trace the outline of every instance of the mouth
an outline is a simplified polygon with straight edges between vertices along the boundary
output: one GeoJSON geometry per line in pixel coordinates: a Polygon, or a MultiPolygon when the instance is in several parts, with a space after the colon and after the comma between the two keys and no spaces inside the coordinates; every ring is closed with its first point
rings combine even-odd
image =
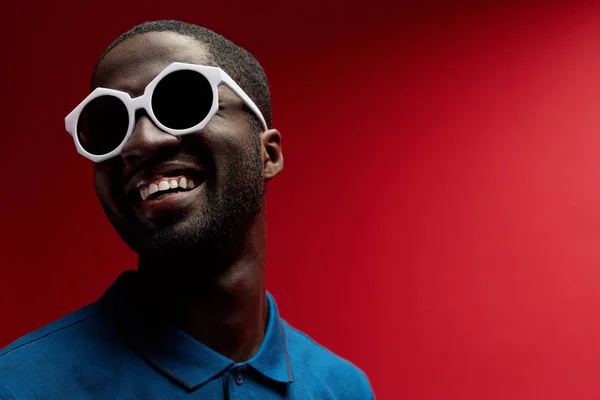
{"type": "Polygon", "coordinates": [[[203,170],[189,169],[185,169],[164,168],[160,172],[157,168],[154,171],[142,173],[130,180],[128,187],[126,191],[128,199],[136,212],[141,217],[152,217],[159,214],[165,214],[180,211],[194,203],[204,186],[205,176],[203,170]]]}
{"type": "Polygon", "coordinates": [[[187,192],[192,190],[197,186],[193,178],[186,176],[177,176],[175,177],[162,177],[141,185],[138,188],[139,200],[144,201],[153,200],[175,193],[187,192]]]}

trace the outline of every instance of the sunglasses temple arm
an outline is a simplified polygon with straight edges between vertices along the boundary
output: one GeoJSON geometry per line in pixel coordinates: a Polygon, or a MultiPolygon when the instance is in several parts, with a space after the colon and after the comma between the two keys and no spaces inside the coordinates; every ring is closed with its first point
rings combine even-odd
{"type": "Polygon", "coordinates": [[[269,129],[268,128],[264,118],[258,107],[256,105],[252,100],[234,80],[226,73],[222,70],[222,79],[223,83],[227,86],[239,96],[244,102],[255,114],[259,119],[262,124],[265,131],[269,129]]]}

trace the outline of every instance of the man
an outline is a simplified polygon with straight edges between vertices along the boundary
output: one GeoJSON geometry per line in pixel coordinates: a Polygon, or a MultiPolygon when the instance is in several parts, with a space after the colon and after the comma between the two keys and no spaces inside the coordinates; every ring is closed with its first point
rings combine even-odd
{"type": "Polygon", "coordinates": [[[123,240],[139,255],[138,271],[124,272],[100,300],[22,338],[0,351],[0,399],[331,399],[370,399],[374,397],[365,373],[311,340],[281,319],[272,296],[265,289],[265,184],[283,169],[280,132],[271,128],[271,108],[267,81],[261,66],[249,53],[212,31],[177,21],[157,21],[136,26],[116,40],[99,59],[92,78],[92,93],[66,117],[66,128],[73,137],[77,151],[94,163],[96,192],[109,219],[123,240]]]}

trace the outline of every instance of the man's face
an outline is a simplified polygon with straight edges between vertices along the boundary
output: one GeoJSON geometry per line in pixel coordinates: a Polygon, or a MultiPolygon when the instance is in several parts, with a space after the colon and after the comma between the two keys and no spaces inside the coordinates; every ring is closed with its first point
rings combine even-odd
{"type": "MultiPolygon", "coordinates": [[[[264,186],[260,138],[253,132],[241,100],[224,85],[219,90],[219,111],[202,131],[177,138],[158,129],[144,112],[138,113],[133,134],[118,157],[95,164],[95,186],[102,205],[110,221],[127,244],[141,256],[187,256],[213,248],[226,247],[241,235],[261,209],[264,196],[264,186]],[[181,183],[181,178],[194,181],[194,188],[164,193],[158,192],[143,200],[139,186],[162,181],[181,183]]],[[[129,38],[110,51],[98,67],[93,86],[126,91],[133,97],[140,96],[149,82],[174,61],[197,64],[210,65],[210,57],[205,46],[197,40],[171,32],[151,32],[129,38]]]]}

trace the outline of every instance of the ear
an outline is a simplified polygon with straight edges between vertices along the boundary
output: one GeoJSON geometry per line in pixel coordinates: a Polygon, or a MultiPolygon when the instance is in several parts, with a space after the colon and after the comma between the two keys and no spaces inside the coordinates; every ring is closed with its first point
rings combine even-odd
{"type": "Polygon", "coordinates": [[[271,129],[261,133],[262,154],[263,166],[263,176],[265,180],[269,180],[278,174],[283,168],[283,156],[281,148],[281,135],[279,131],[275,129],[271,129]]]}

